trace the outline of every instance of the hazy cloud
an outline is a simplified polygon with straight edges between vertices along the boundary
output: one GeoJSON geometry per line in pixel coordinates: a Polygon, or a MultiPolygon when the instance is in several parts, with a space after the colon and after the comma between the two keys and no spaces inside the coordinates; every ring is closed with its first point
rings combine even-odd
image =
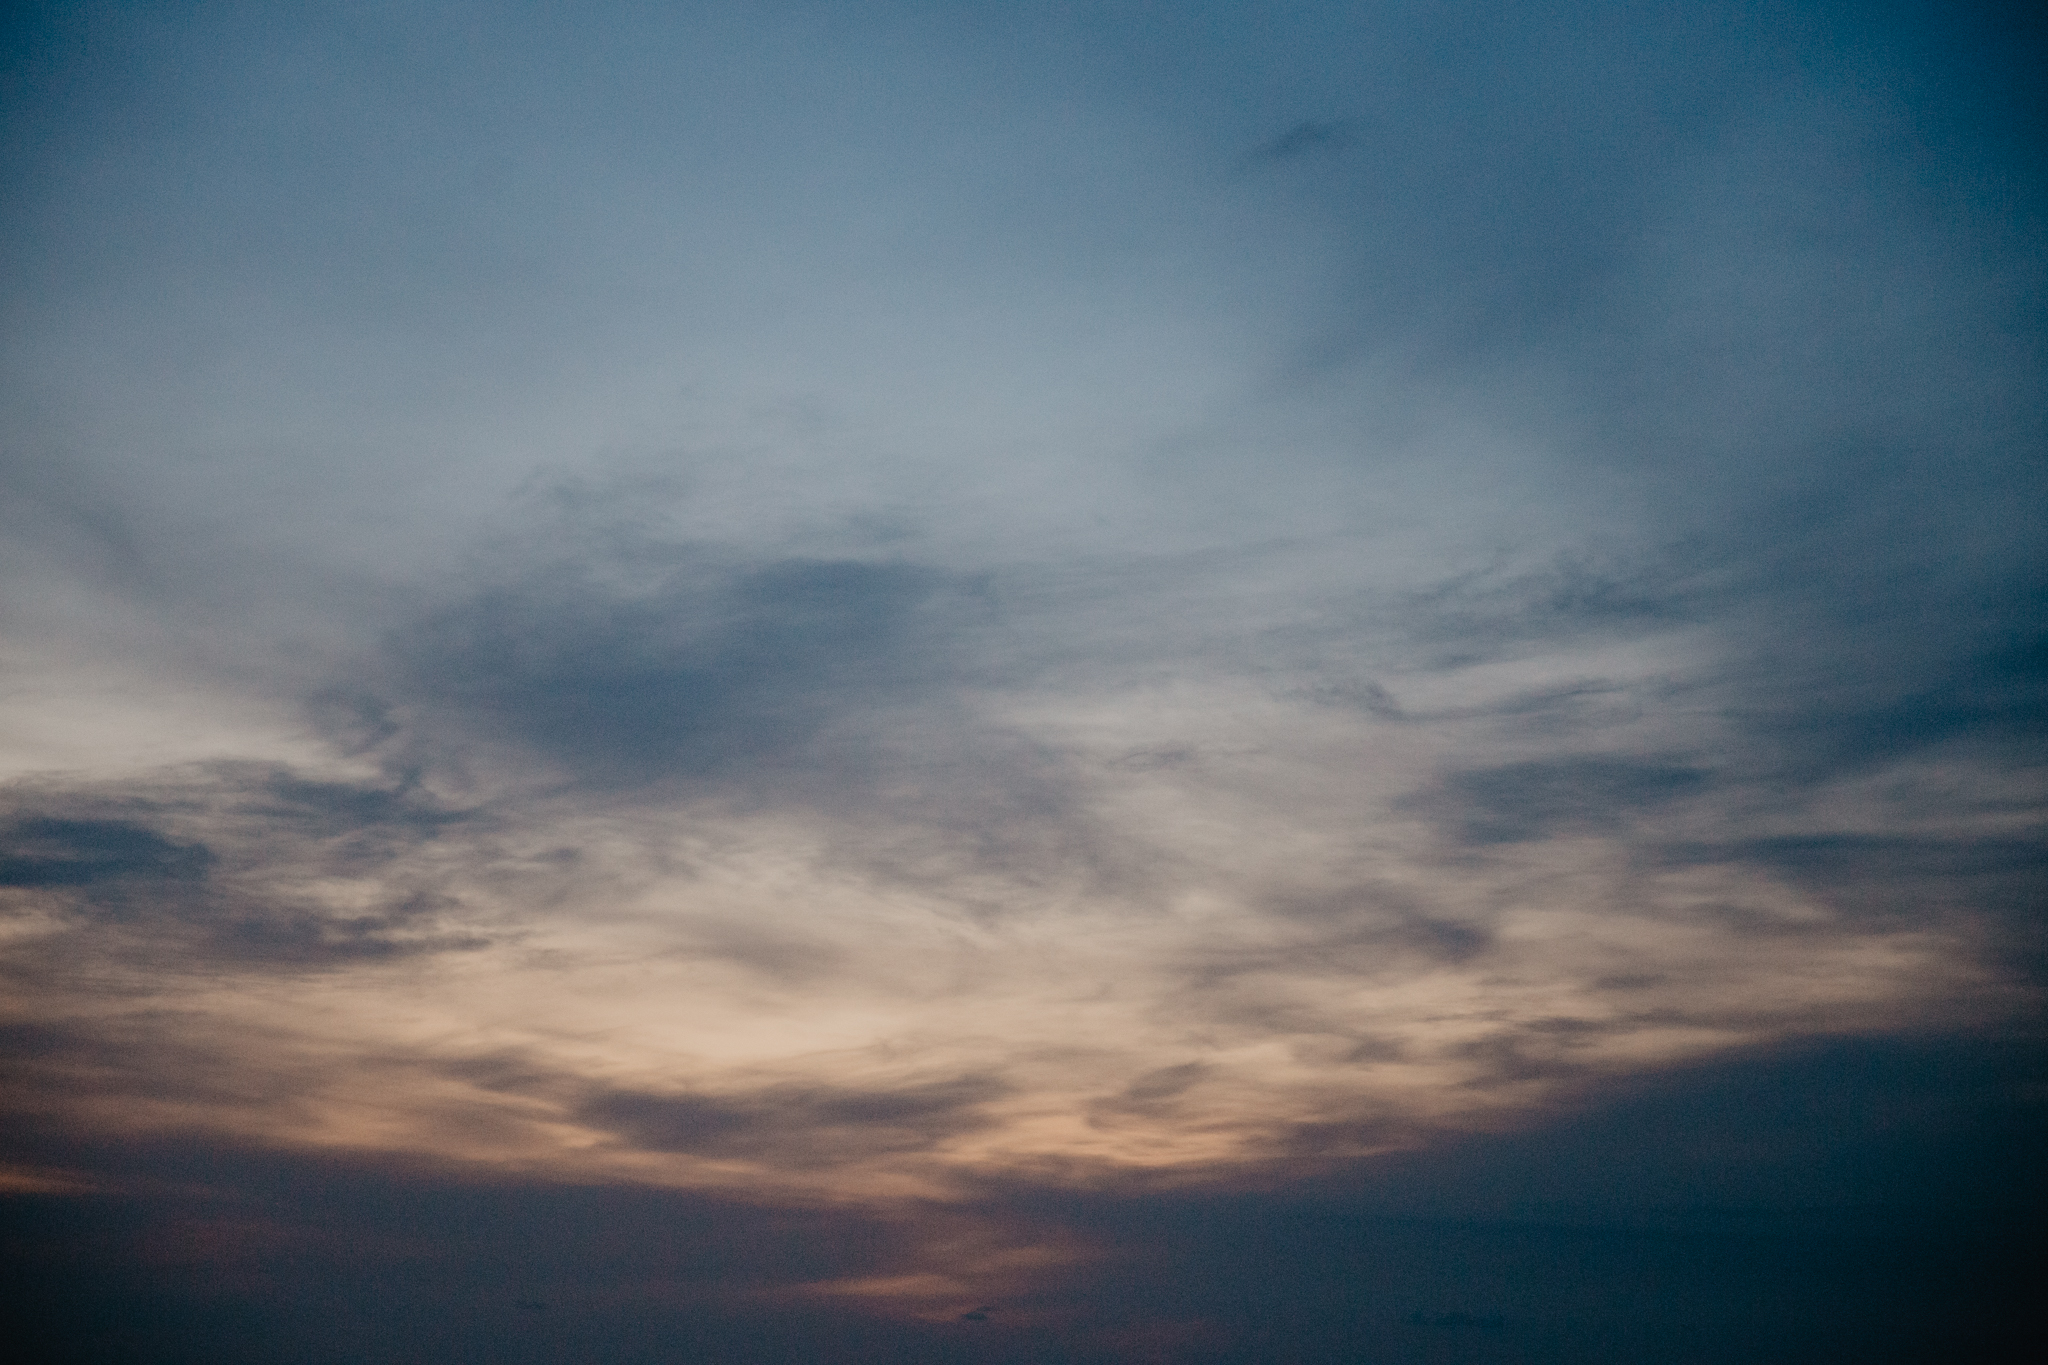
{"type": "Polygon", "coordinates": [[[845,711],[929,692],[956,666],[948,659],[945,609],[959,610],[960,584],[916,565],[797,560],[737,568],[683,555],[684,564],[640,591],[604,583],[579,564],[485,590],[397,634],[392,646],[412,695],[445,722],[526,746],[589,780],[608,784],[666,778],[742,777],[752,769],[785,763],[845,711]]]}
{"type": "Polygon", "coordinates": [[[111,951],[160,969],[268,964],[290,970],[338,966],[352,961],[475,946],[482,940],[444,927],[453,905],[434,877],[398,869],[406,858],[464,816],[405,790],[308,778],[276,766],[223,765],[165,774],[112,791],[38,781],[0,793],[16,813],[1,833],[0,886],[18,888],[17,915],[51,915],[72,931],[30,936],[15,949],[40,957],[111,951]],[[372,890],[371,896],[330,899],[315,888],[335,878],[372,890]]]}
{"type": "Polygon", "coordinates": [[[1301,121],[1252,151],[1246,158],[1247,168],[1275,164],[1342,151],[1355,141],[1346,125],[1338,122],[1301,121]]]}
{"type": "Polygon", "coordinates": [[[213,857],[203,846],[175,844],[141,825],[119,820],[81,820],[31,816],[17,819],[5,834],[7,852],[0,856],[0,885],[26,887],[82,886],[134,877],[176,882],[202,879],[213,857]]]}
{"type": "MultiPolygon", "coordinates": [[[[183,1266],[226,1287],[181,1344],[108,1326],[107,1352],[208,1357],[200,1341],[333,1341],[337,1360],[390,1356],[386,1282],[431,1350],[602,1359],[1342,1360],[1466,1349],[1522,1358],[1755,1360],[1830,1338],[1790,1305],[1792,1270],[1857,1265],[1837,1288],[1881,1317],[1877,1241],[1780,1241],[1802,1200],[1993,1208],[1989,1171],[2014,1184],[2043,985],[2044,443],[2040,26],[2003,7],[1499,5],[663,7],[626,0],[570,17],[386,4],[251,23],[238,7],[45,6],[8,30],[0,374],[0,958],[7,1184],[49,1218],[34,1266],[183,1266]],[[1781,1221],[1762,1239],[1694,1220],[1692,1252],[1455,1219],[1647,1219],[1652,1207],[1762,1202],[1781,1221]],[[1529,1280],[1527,1267],[1583,1264],[1604,1281],[1529,1280]]],[[[1978,1223],[1956,1265],[2002,1255],[1978,1223]]]]}
{"type": "Polygon", "coordinates": [[[1443,800],[1453,809],[1459,837],[1476,844],[1524,842],[1572,829],[1612,829],[1626,823],[1629,816],[1703,791],[1709,775],[1702,769],[1642,759],[1588,756],[1536,761],[1452,773],[1445,779],[1443,800]]]}
{"type": "Polygon", "coordinates": [[[888,1090],[862,1091],[829,1087],[786,1087],[716,1098],[615,1091],[592,1096],[578,1107],[579,1116],[637,1146],[657,1151],[776,1159],[797,1165],[824,1164],[877,1153],[925,1150],[948,1137],[990,1124],[977,1107],[1005,1092],[1003,1086],[989,1078],[967,1077],[888,1090]]]}

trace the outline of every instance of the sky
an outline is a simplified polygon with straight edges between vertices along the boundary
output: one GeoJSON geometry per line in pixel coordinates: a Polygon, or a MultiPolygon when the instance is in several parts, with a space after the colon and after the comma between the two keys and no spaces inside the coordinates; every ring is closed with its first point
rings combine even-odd
{"type": "Polygon", "coordinates": [[[27,1293],[5,1321],[61,1361],[1932,1361],[2021,1329],[2043,1187],[2048,433],[2040,21],[2024,5],[1277,3],[232,4],[14,5],[5,23],[0,227],[0,1255],[27,1293]]]}

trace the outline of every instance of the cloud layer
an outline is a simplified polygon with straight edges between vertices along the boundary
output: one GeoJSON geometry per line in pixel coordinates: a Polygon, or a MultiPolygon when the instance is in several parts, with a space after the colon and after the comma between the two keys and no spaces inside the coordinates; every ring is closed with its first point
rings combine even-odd
{"type": "MultiPolygon", "coordinates": [[[[1458,6],[1005,9],[617,4],[593,22],[430,4],[285,20],[222,4],[170,19],[111,4],[44,8],[10,29],[0,567],[8,685],[0,727],[0,949],[15,1187],[129,1193],[209,1150],[236,1170],[353,1161],[361,1179],[634,1190],[775,1242],[851,1238],[745,1290],[967,1330],[1150,1231],[1233,1199],[1353,1200],[1363,1180],[1417,1191],[1405,1212],[1486,1204],[1483,1160],[1669,1082],[1673,1113],[1738,1071],[1905,1049],[1979,1061],[2038,1036],[2044,888],[2042,246],[2033,28],[1999,11],[1583,4],[1537,17],[1458,6]]],[[[1100,1359],[1259,1358],[1242,1323],[1089,1335],[1100,1359]]],[[[1496,1309],[1416,1300],[1400,1329],[1485,1332],[1496,1309]]],[[[1544,1170],[1637,1141],[1606,1128],[1544,1170]]],[[[1926,1142],[1967,1164],[1983,1134],[1926,1142]]]]}

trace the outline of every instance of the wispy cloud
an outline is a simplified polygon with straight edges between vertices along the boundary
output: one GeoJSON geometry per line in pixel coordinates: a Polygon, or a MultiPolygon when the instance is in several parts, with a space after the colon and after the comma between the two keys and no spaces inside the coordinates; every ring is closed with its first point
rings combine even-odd
{"type": "MultiPolygon", "coordinates": [[[[2023,120],[2039,93],[1977,15],[1782,8],[1298,6],[1278,12],[663,9],[626,3],[508,26],[431,4],[256,24],[207,5],[174,22],[86,6],[24,17],[9,69],[0,539],[0,968],[13,1188],[168,1200],[191,1256],[255,1275],[262,1245],[343,1250],[275,1199],[237,1224],[189,1191],[274,1178],[373,1202],[491,1187],[520,1209],[638,1196],[765,1260],[646,1271],[634,1294],[734,1321],[893,1322],[944,1357],[1268,1359],[1250,1307],[1189,1306],[1143,1264],[1205,1218],[1250,1237],[1280,1205],[1340,1223],[1383,1178],[1382,1216],[1528,1208],[1552,1179],[1589,1209],[1609,1156],[1650,1187],[1740,1203],[1647,1148],[1736,1163],[1781,1206],[1826,1163],[1749,1159],[1710,1096],[1741,1094],[1780,1153],[1840,1136],[1759,1097],[1863,1065],[1913,1113],[2024,1088],[2003,1062],[1952,1092],[1925,1079],[2031,1040],[2042,999],[2043,786],[2041,196],[2023,120]],[[1075,1285],[1098,1271],[1152,1315],[1121,1323],[1075,1285]]],[[[1442,1295],[1442,1279],[1375,1312],[1376,1330],[1542,1337],[1542,1306],[1442,1295]]],[[[599,1313],[606,1292],[556,1269],[503,1313],[599,1313]]],[[[1214,1281],[1231,1233],[1210,1230],[1183,1263],[1214,1281]]],[[[1913,1151],[1989,1152],[1995,1139],[1961,1127],[1913,1151]]]]}

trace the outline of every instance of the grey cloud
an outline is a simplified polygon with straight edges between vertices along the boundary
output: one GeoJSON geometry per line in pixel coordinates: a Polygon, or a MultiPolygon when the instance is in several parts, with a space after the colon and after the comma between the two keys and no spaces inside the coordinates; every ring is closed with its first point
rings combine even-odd
{"type": "Polygon", "coordinates": [[[388,700],[357,688],[336,687],[315,691],[304,703],[305,711],[318,730],[345,755],[355,757],[375,751],[404,732],[388,700]]]}
{"type": "Polygon", "coordinates": [[[131,821],[115,819],[68,819],[31,815],[16,820],[0,834],[0,886],[37,887],[71,887],[134,879],[186,882],[203,879],[214,856],[201,845],[175,843],[159,833],[131,821]]]}
{"type": "Polygon", "coordinates": [[[157,775],[112,791],[23,782],[0,794],[17,813],[0,831],[0,885],[18,888],[28,907],[57,913],[75,932],[16,949],[36,960],[78,952],[136,955],[166,970],[180,962],[309,969],[363,960],[477,946],[479,938],[447,927],[456,904],[430,879],[401,869],[405,857],[462,818],[412,791],[308,778],[274,765],[224,764],[157,775]],[[305,879],[321,877],[376,878],[377,894],[369,906],[342,911],[297,889],[305,879]]]}
{"type": "Polygon", "coordinates": [[[1369,680],[1334,680],[1319,683],[1303,690],[1306,696],[1320,704],[1349,707],[1384,721],[1404,721],[1411,718],[1383,684],[1369,680]]]}
{"type": "Polygon", "coordinates": [[[1352,145],[1355,139],[1349,126],[1341,122],[1302,121],[1250,152],[1245,159],[1246,169],[1301,160],[1309,157],[1339,152],[1352,145]]]}
{"type": "Polygon", "coordinates": [[[435,837],[451,827],[479,822],[478,812],[447,808],[433,797],[403,779],[397,783],[351,783],[304,777],[286,767],[216,769],[230,789],[239,782],[246,793],[237,808],[270,832],[286,832],[319,842],[322,857],[340,862],[370,861],[435,837]]]}
{"type": "Polygon", "coordinates": [[[1995,836],[1941,837],[1833,832],[1753,838],[1726,845],[1672,845],[1666,855],[1685,862],[1734,858],[1761,863],[1818,882],[1838,881],[1851,874],[1877,879],[1999,877],[2041,870],[2048,856],[2033,839],[1995,836]]]}
{"type": "MultiPolygon", "coordinates": [[[[1722,844],[1674,843],[1647,847],[1646,853],[1675,866],[1729,861],[1769,869],[1856,922],[1930,926],[1966,919],[1984,942],[1986,957],[2037,981],[2048,973],[2048,938],[2038,908],[2048,901],[2048,851],[2038,838],[2005,834],[1930,835],[1831,832],[1746,838],[1722,844]]],[[[1785,933],[1787,925],[1737,925],[1753,933],[1785,933]]]]}
{"type": "Polygon", "coordinates": [[[1187,747],[1177,746],[1168,748],[1157,748],[1132,750],[1109,761],[1109,766],[1114,770],[1140,773],[1182,768],[1197,761],[1197,751],[1187,747]]]}
{"type": "MultiPolygon", "coordinates": [[[[1737,554],[1733,546],[1676,542],[1657,554],[1600,562],[1565,556],[1541,572],[1508,576],[1478,571],[1410,595],[1391,609],[1401,639],[1423,648],[1428,666],[1407,684],[1418,699],[1402,710],[1377,688],[1331,683],[1325,693],[1387,719],[1449,719],[1469,713],[1426,706],[1429,672],[1503,658],[1522,650],[1591,640],[1640,638],[1677,627],[1708,627],[1723,643],[1717,679],[1675,680],[1661,685],[1718,687],[1722,714],[1736,738],[1729,757],[1753,775],[1766,772],[1786,790],[1803,789],[1945,745],[1965,744],[1996,765],[2032,763],[2048,740],[2048,651],[2031,623],[2040,613],[2040,588],[2009,568],[1986,580],[1944,584],[1832,530],[1816,539],[1768,520],[1752,534],[1785,536],[1784,542],[1737,554]]],[[[1617,684],[1592,679],[1490,702],[1483,713],[1570,726],[1597,720],[1617,702],[1636,709],[1656,700],[1655,691],[1632,697],[1617,684]]]]}
{"type": "MultiPolygon", "coordinates": [[[[842,868],[895,883],[942,888],[979,911],[1001,908],[965,891],[962,879],[991,871],[1021,886],[1077,878],[1126,885],[1143,861],[1088,818],[1080,794],[1084,779],[1057,748],[973,715],[961,694],[978,685],[1015,685],[1046,665],[1028,651],[1060,630],[1060,615],[994,573],[969,574],[901,561],[752,557],[673,541],[649,525],[611,525],[591,536],[582,523],[515,541],[511,567],[482,574],[483,587],[395,632],[366,676],[322,693],[323,720],[347,745],[384,756],[395,770],[456,774],[486,754],[518,764],[538,757],[576,788],[604,799],[764,801],[825,812],[861,834],[832,855],[842,868]]],[[[824,964],[818,954],[732,928],[717,932],[721,951],[792,979],[824,964]]],[[[619,495],[589,490],[578,518],[613,516],[619,495]]],[[[1137,767],[1192,757],[1177,752],[1130,756],[1137,767]]]]}
{"type": "Polygon", "coordinates": [[[11,1123],[0,1136],[9,1157],[76,1170],[105,1189],[90,1196],[8,1195],[0,1257],[15,1293],[0,1308],[16,1340],[50,1340],[109,1358],[266,1362],[304,1357],[309,1339],[356,1359],[602,1360],[648,1365],[683,1357],[751,1365],[1183,1360],[1195,1365],[1453,1358],[1544,1362],[2003,1359],[2040,1327],[2031,1303],[2044,1192],[2038,1155],[2044,1055],[2038,1041],[1947,1037],[1771,1048],[1644,1080],[1512,1133],[1476,1132],[1419,1148],[1371,1121],[1300,1131],[1297,1152],[1308,1161],[1369,1146],[1401,1148],[1317,1179],[1161,1189],[1138,1174],[1065,1189],[994,1181],[947,1209],[872,1210],[840,1202],[784,1208],[667,1189],[527,1182],[512,1174],[446,1173],[369,1154],[266,1152],[178,1135],[149,1141],[11,1123]],[[803,1285],[964,1270],[963,1245],[1084,1251],[1029,1263],[1023,1273],[971,1284],[932,1318],[864,1318],[786,1291],[803,1285]],[[1450,1350],[1442,1336],[1499,1340],[1450,1350]]]}
{"type": "MultiPolygon", "coordinates": [[[[1401,1049],[1318,1014],[1310,986],[1482,973],[1500,950],[1487,918],[1543,839],[1594,834],[1636,871],[1739,867],[1839,913],[1783,922],[1738,895],[1669,912],[1761,962],[1791,939],[1906,929],[2040,973],[2042,716],[2039,42],[1985,43],[1972,7],[1467,5],[1246,7],[1054,7],[989,37],[977,6],[670,20],[659,5],[532,33],[413,10],[245,26],[226,8],[187,25],[43,7],[8,95],[23,267],[2,286],[11,328],[9,562],[33,565],[59,690],[101,672],[68,653],[74,625],[138,677],[180,637],[228,707],[244,688],[296,695],[340,752],[387,766],[381,783],[254,766],[1,790],[0,900],[58,932],[10,941],[9,983],[323,969],[477,942],[464,892],[530,846],[683,829],[704,806],[801,806],[804,873],[917,892],[949,915],[1057,902],[1099,917],[1107,944],[1195,876],[1258,923],[1140,969],[1191,1026],[1307,1033],[1359,1064],[1401,1049]],[[629,445],[682,472],[720,441],[724,484],[687,518],[711,547],[630,506],[691,493],[590,484],[569,517],[479,569],[440,556],[525,471],[629,445]],[[1184,862],[1143,834],[1207,842],[1202,804],[1252,801],[1359,865],[1301,867],[1309,885],[1340,883],[1383,855],[1446,891],[1291,893],[1231,875],[1271,853],[1228,827],[1184,862]],[[1434,704],[1440,674],[1544,656],[1506,700],[1434,704]],[[1255,715],[1232,690],[1249,678],[1363,714],[1255,715]],[[1284,566],[1249,543],[1331,529],[1337,548],[1284,566]],[[1586,646],[1620,641],[1649,681],[1617,682],[1586,646]],[[499,807],[458,811],[429,794],[519,786],[499,807]],[[347,635],[359,662],[331,668],[296,644],[347,635]],[[1380,780],[1423,787],[1384,820],[1380,780]]],[[[649,1149],[807,1165],[929,1149],[979,1125],[1004,1076],[678,1093],[605,1088],[508,1055],[448,1068],[649,1149]]],[[[1492,1313],[1458,1256],[1428,1292],[1356,1288],[1406,1264],[1330,1210],[1320,1233],[1285,1210],[1199,1232],[1210,1277],[1152,1284],[1154,1318],[1194,1321],[1239,1293],[1229,1360],[1316,1355],[1273,1323],[1347,1323],[1329,1359],[1399,1349],[1400,1314],[1492,1313]]],[[[1639,1190],[1744,1203],[1758,1185],[1720,1177],[1779,1103],[1778,1149],[1803,1152],[1981,1049],[1968,1038],[1856,1090],[1814,1084],[1871,1070],[1853,1047],[1731,1087],[1683,1077],[1662,1126],[1625,1113],[1553,1135],[1583,1205],[1634,1160],[1639,1190]]],[[[1476,1084],[1579,1080],[1583,1046],[1719,983],[1722,1019],[1749,1007],[1741,974],[1703,983],[1652,951],[1580,962],[1613,1025],[1541,1017],[1469,1047],[1476,1084]]],[[[1726,1358],[1850,1348],[1774,1308],[1751,1339],[1701,1346],[1653,1293],[1636,1336],[1598,1336],[1619,1280],[1542,1276],[1580,1326],[1514,1305],[1515,1348],[1566,1358],[1726,1358]]],[[[694,1339],[684,1310],[629,1350],[513,1340],[383,1269],[349,1282],[378,1315],[394,1282],[426,1348],[560,1358],[855,1359],[857,1351],[694,1339]]],[[[864,959],[803,941],[804,924],[677,923],[673,951],[746,967],[796,1018],[802,987],[864,959]]],[[[0,1039],[0,1054],[204,1093],[232,1086],[218,1061],[32,1030],[0,1039]]],[[[1207,1102],[1192,1061],[1104,1086],[1103,1121],[1207,1102]]],[[[1340,1113],[1271,1138],[1308,1160],[1419,1136],[1340,1113]]],[[[1921,1142],[1890,1176],[1894,1199],[1979,1166],[1971,1137],[1921,1142]]],[[[1829,1155],[1763,1182],[1788,1201],[1866,1196],[1829,1155]]],[[[1162,1334],[1100,1347],[1017,1346],[1018,1359],[1205,1358],[1162,1334]]],[[[1514,1233],[1485,1274],[1581,1264],[1569,1240],[1514,1233]]],[[[444,1189],[439,1222],[480,1266],[551,1235],[477,1238],[444,1189]]],[[[597,851],[552,855],[550,887],[632,874],[597,851]]],[[[1871,1253],[1835,1286],[1875,1303],[1902,1263],[1871,1253]]],[[[277,1357],[332,1319],[270,1307],[277,1357]]],[[[1474,1155],[1418,1207],[1506,1178],[1474,1155]]],[[[1804,1243],[1779,1280],[1804,1297],[1833,1252],[1804,1243]]],[[[411,1193],[384,1192],[382,1224],[418,1236],[411,1193]]],[[[1683,1247],[1629,1262],[1647,1283],[1691,1256],[1683,1247]]],[[[883,1273],[855,1255],[793,1275],[883,1273]]],[[[1094,1303],[1116,1298],[1114,1270],[1088,1265],[1094,1303]]],[[[1866,1357],[1887,1335],[1847,1323],[1866,1357]]]]}
{"type": "Polygon", "coordinates": [[[1459,921],[1419,914],[1402,916],[1385,936],[1375,936],[1375,942],[1385,942],[1427,958],[1445,962],[1462,962],[1477,956],[1491,946],[1492,934],[1487,927],[1459,921]]]}
{"type": "MultiPolygon", "coordinates": [[[[1996,760],[2021,766],[2048,756],[2048,645],[2040,638],[2015,631],[1987,646],[1966,639],[1953,655],[1921,664],[1878,657],[1856,674],[1837,679],[1809,706],[1787,710],[1773,707],[1760,695],[1752,728],[1758,738],[1779,748],[1790,776],[1807,780],[1863,770],[1927,749],[1960,743],[1990,753],[1996,760]]],[[[2015,605],[2014,616],[2024,620],[2030,609],[2015,605]]]]}
{"type": "Polygon", "coordinates": [[[1441,649],[1444,662],[1471,662],[1534,641],[1553,643],[1590,639],[1627,638],[1715,617],[1741,599],[1741,584],[1731,581],[1720,551],[1695,544],[1677,543],[1646,553],[1597,555],[1581,550],[1559,553],[1539,569],[1514,571],[1496,567],[1471,571],[1406,594],[1390,606],[1405,637],[1441,649]]]}
{"type": "Polygon", "coordinates": [[[7,534],[0,552],[8,556],[11,572],[24,572],[32,562],[31,555],[48,555],[89,577],[120,584],[129,591],[148,591],[149,578],[147,549],[131,515],[117,496],[62,459],[25,457],[18,448],[0,455],[0,526],[7,534]]]}
{"type": "MultiPolygon", "coordinates": [[[[999,881],[1018,887],[1080,879],[1130,890],[1146,861],[1088,815],[1083,789],[1102,775],[1035,737],[973,713],[971,690],[1032,684],[1065,661],[1068,601],[1038,573],[965,572],[898,560],[753,555],[678,539],[658,514],[678,492],[610,482],[584,481],[553,500],[545,523],[508,537],[450,602],[391,632],[377,657],[315,692],[308,704],[318,723],[348,751],[382,757],[398,781],[419,773],[460,783],[469,765],[494,763],[529,795],[558,783],[600,801],[765,803],[826,812],[852,832],[829,856],[841,872],[941,890],[976,913],[1002,909],[999,881]]],[[[703,929],[719,954],[793,981],[830,963],[818,950],[733,925],[703,929]]],[[[1117,773],[1196,762],[1193,749],[1134,752],[1111,765],[1117,773]]],[[[1093,581],[1064,589],[1069,598],[1097,590],[1093,581]]]]}
{"type": "Polygon", "coordinates": [[[318,1084],[311,1074],[289,1068],[251,1069],[229,1042],[186,1035],[180,1026],[190,1020],[179,1012],[142,1009],[115,1018],[0,1027],[0,1089],[10,1123],[49,1122],[73,1103],[163,1101],[231,1107],[251,1102],[274,1103],[287,1099],[303,1084],[318,1084]]]}
{"type": "Polygon", "coordinates": [[[745,922],[731,920],[692,926],[695,949],[748,969],[774,981],[799,986],[828,976],[844,967],[846,956],[844,950],[784,933],[775,933],[745,922]]]}
{"type": "MultiPolygon", "coordinates": [[[[1435,962],[1464,962],[1490,947],[1491,933],[1487,926],[1445,917],[1407,893],[1368,884],[1314,895],[1294,894],[1269,898],[1266,910],[1313,929],[1312,947],[1296,948],[1303,961],[1335,954],[1346,960],[1380,959],[1382,964],[1419,958],[1435,962]]],[[[1250,954],[1241,963],[1246,970],[1269,970],[1280,964],[1262,954],[1250,954]]],[[[1210,963],[1204,973],[1229,975],[1239,963],[1210,963]]]]}
{"type": "Polygon", "coordinates": [[[1669,981],[1671,977],[1662,973],[1626,973],[1605,976],[1595,979],[1592,984],[1596,989],[1606,991],[1641,991],[1655,988],[1669,981]]]}
{"type": "Polygon", "coordinates": [[[1395,16],[1349,92],[1356,114],[1342,123],[1358,154],[1327,165],[1318,185],[1354,242],[1355,320],[1338,323],[1317,362],[1327,364],[1333,352],[1368,353],[1396,336],[1441,358],[1511,355],[1573,316],[1641,222],[1654,169],[1710,137],[1718,94],[1703,76],[1727,55],[1710,45],[1684,44],[1685,61],[1645,59],[1656,22],[1619,23],[1610,15],[1582,14],[1574,25],[1541,24],[1474,15],[1465,20],[1484,34],[1462,61],[1446,64],[1428,27],[1395,16]],[[1561,89],[1587,92],[1587,98],[1562,97],[1561,89]]]}
{"type": "Polygon", "coordinates": [[[624,1140],[643,1149],[708,1155],[765,1157],[797,1166],[818,1165],[886,1153],[923,1151],[945,1139],[988,1125],[979,1107],[1007,1092],[1008,1086],[992,1076],[966,1076],[940,1081],[872,1091],[850,1087],[782,1086],[713,1098],[612,1089],[589,1098],[576,1107],[579,1118],[617,1133],[624,1140]]]}
{"type": "Polygon", "coordinates": [[[405,687],[433,724],[527,747],[560,763],[583,780],[610,785],[668,778],[732,778],[789,761],[845,714],[924,693],[954,669],[948,653],[948,614],[961,611],[966,584],[910,564],[791,559],[737,567],[683,552],[683,564],[643,588],[606,580],[607,562],[546,569],[491,586],[395,635],[391,645],[405,687]]]}
{"type": "Polygon", "coordinates": [[[1154,1101],[1176,1097],[1198,1083],[1208,1072],[1209,1068],[1202,1063],[1189,1063],[1149,1072],[1131,1082],[1122,1095],[1125,1099],[1136,1102],[1154,1101]]]}
{"type": "Polygon", "coordinates": [[[1113,1126],[1121,1119],[1133,1116],[1156,1119],[1173,1114],[1181,1097],[1211,1075],[1212,1069],[1207,1063],[1192,1062],[1153,1070],[1135,1078],[1118,1094],[1095,1099],[1087,1107],[1088,1122],[1095,1127],[1113,1126]]]}
{"type": "Polygon", "coordinates": [[[1580,546],[1537,573],[1474,570],[1407,598],[1404,631],[1442,667],[1501,657],[1522,647],[1704,624],[1719,633],[1740,761],[1802,788],[1948,743],[1973,743],[1991,763],[2036,762],[2048,694],[2037,633],[2043,580],[2034,554],[2042,497],[2040,182],[2030,141],[1984,119],[1985,107],[2018,98],[2004,38],[1959,64],[1978,22],[1955,20],[1939,62],[1916,47],[1942,25],[1900,27],[1841,9],[1708,31],[1669,18],[1589,8],[1566,24],[1502,21],[1458,64],[1413,63],[1413,76],[1360,85],[1354,129],[1362,151],[1298,186],[1352,233],[1353,288],[1301,370],[1320,384],[1341,373],[1384,407],[1404,388],[1437,391],[1545,449],[1545,479],[1590,506],[1622,487],[1626,511],[1594,532],[1625,548],[1603,558],[1580,546]]]}
{"type": "Polygon", "coordinates": [[[1642,758],[1609,756],[1579,756],[1522,762],[1447,774],[1438,792],[1411,802],[1437,811],[1465,843],[1478,845],[1528,842],[1569,830],[1607,831],[1625,826],[1632,816],[1706,791],[1710,773],[1700,768],[1642,758]]]}
{"type": "Polygon", "coordinates": [[[1452,1055],[1479,1066],[1481,1073],[1464,1083],[1471,1089],[1491,1089],[1533,1080],[1560,1081],[1584,1075],[1588,1068],[1572,1055],[1582,1046],[1598,1038],[1640,1026],[1640,1020],[1589,1021],[1576,1019],[1530,1020],[1516,1026],[1452,1048],[1452,1055]]]}

